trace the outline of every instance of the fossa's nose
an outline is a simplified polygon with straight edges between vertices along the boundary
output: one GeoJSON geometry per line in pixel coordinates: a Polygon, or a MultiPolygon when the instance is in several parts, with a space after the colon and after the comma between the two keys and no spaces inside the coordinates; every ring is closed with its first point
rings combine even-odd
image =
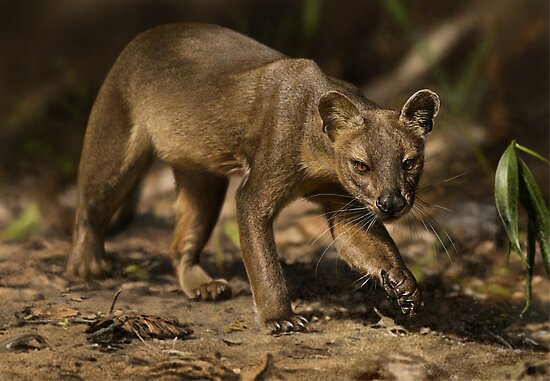
{"type": "Polygon", "coordinates": [[[405,202],[406,202],[404,198],[398,190],[393,191],[389,192],[378,197],[376,201],[376,205],[380,211],[387,214],[392,215],[396,214],[402,211],[405,206],[405,202]]]}

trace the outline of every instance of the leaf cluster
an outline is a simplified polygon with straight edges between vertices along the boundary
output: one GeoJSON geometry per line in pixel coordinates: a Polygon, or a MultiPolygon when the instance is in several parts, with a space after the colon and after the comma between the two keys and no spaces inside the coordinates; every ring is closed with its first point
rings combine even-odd
{"type": "Polygon", "coordinates": [[[536,248],[538,244],[541,254],[544,267],[548,276],[550,277],[550,247],[549,243],[550,231],[550,221],[548,209],[541,191],[534,177],[525,162],[518,156],[517,151],[522,151],[549,164],[550,162],[539,154],[512,141],[501,157],[495,175],[495,196],[496,206],[509,240],[510,246],[522,259],[526,268],[526,287],[527,301],[523,313],[529,308],[532,295],[532,281],[536,252],[536,248]],[[519,204],[523,207],[527,215],[527,255],[524,257],[519,238],[519,204]]]}

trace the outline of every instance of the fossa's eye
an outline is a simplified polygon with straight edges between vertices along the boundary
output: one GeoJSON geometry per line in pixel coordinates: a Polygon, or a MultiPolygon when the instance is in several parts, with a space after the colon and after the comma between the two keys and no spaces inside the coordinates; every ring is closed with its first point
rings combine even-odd
{"type": "Polygon", "coordinates": [[[360,161],[354,161],[352,162],[354,170],[359,173],[364,173],[370,170],[369,166],[366,164],[360,161]]]}
{"type": "Polygon", "coordinates": [[[415,161],[412,159],[407,159],[402,162],[402,166],[403,170],[408,171],[412,170],[415,164],[415,161]]]}

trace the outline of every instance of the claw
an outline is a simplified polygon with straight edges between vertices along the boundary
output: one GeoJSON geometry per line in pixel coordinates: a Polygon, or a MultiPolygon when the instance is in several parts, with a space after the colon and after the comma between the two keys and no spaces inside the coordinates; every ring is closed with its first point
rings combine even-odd
{"type": "Polygon", "coordinates": [[[387,275],[386,271],[382,270],[381,269],[380,275],[382,286],[383,287],[385,288],[385,286],[387,282],[387,275]]]}
{"type": "Polygon", "coordinates": [[[404,283],[404,281],[406,280],[402,279],[400,281],[394,284],[391,279],[390,281],[389,279],[389,282],[388,282],[391,288],[395,289],[404,283]]]}
{"type": "Polygon", "coordinates": [[[195,296],[190,299],[196,301],[216,301],[225,299],[231,297],[231,290],[229,285],[225,281],[221,280],[215,280],[210,283],[198,286],[193,292],[195,296]]]}
{"type": "Polygon", "coordinates": [[[193,301],[199,301],[201,299],[201,295],[200,290],[197,289],[195,292],[195,296],[192,298],[190,299],[193,301]]]}
{"type": "Polygon", "coordinates": [[[274,335],[278,335],[281,333],[302,332],[307,331],[308,320],[302,316],[298,315],[293,315],[286,318],[289,320],[273,320],[267,325],[271,328],[268,334],[274,335]]]}
{"type": "Polygon", "coordinates": [[[403,292],[401,296],[402,297],[415,296],[413,295],[418,294],[418,288],[416,288],[411,292],[403,292]]]}
{"type": "Polygon", "coordinates": [[[414,316],[416,312],[423,304],[420,290],[416,284],[414,277],[405,270],[401,269],[395,269],[389,272],[384,270],[380,270],[380,281],[383,287],[389,295],[394,297],[404,315],[414,316]]]}
{"type": "Polygon", "coordinates": [[[285,332],[291,332],[293,330],[294,326],[295,325],[291,323],[293,322],[288,321],[284,321],[283,323],[283,327],[282,327],[285,332]]]}

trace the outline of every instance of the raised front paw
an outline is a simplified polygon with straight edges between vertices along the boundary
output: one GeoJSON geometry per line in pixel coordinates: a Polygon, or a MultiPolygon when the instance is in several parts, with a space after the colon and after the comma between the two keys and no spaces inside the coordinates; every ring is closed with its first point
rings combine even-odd
{"type": "Polygon", "coordinates": [[[282,319],[268,320],[264,324],[269,334],[274,335],[289,332],[302,332],[307,330],[308,320],[304,317],[300,315],[292,314],[291,316],[282,319]]]}
{"type": "Polygon", "coordinates": [[[228,282],[223,279],[217,279],[201,285],[197,287],[194,291],[194,296],[192,299],[196,301],[212,301],[225,300],[231,298],[232,292],[231,288],[228,283],[228,282]]]}
{"type": "Polygon", "coordinates": [[[381,282],[383,287],[389,295],[395,297],[404,315],[414,316],[416,313],[423,305],[422,295],[414,277],[410,271],[403,269],[393,269],[388,271],[382,270],[380,274],[381,282]]]}

